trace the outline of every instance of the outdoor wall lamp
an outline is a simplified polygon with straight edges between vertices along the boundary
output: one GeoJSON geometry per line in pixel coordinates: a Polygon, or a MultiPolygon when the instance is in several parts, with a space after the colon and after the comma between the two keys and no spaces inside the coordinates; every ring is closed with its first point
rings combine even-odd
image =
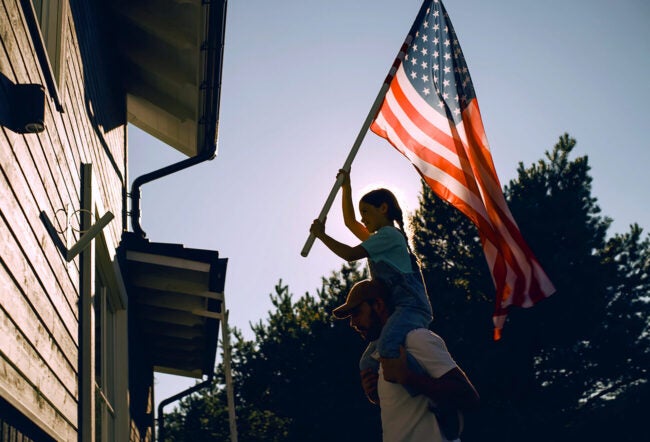
{"type": "Polygon", "coordinates": [[[8,128],[14,132],[23,134],[28,133],[37,133],[42,132],[45,128],[44,119],[46,98],[44,86],[37,84],[16,84],[0,71],[0,97],[4,98],[0,100],[0,125],[8,128]]]}
{"type": "Polygon", "coordinates": [[[11,105],[11,127],[9,128],[18,133],[37,133],[42,132],[45,128],[44,120],[45,104],[45,92],[43,86],[39,84],[15,84],[11,89],[10,95],[11,105]]]}

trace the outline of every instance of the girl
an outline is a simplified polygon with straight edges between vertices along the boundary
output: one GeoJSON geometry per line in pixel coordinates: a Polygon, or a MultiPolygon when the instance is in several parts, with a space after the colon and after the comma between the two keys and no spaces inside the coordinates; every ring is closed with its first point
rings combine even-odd
{"type": "Polygon", "coordinates": [[[348,261],[354,261],[364,258],[368,258],[371,277],[384,283],[388,290],[395,309],[377,340],[369,345],[361,359],[360,366],[361,371],[369,368],[378,371],[378,361],[371,356],[377,351],[382,358],[396,358],[400,356],[400,347],[404,342],[407,332],[417,328],[427,328],[432,319],[432,310],[417,260],[410,250],[405,232],[402,211],[393,193],[386,189],[376,189],[364,195],[359,202],[360,222],[356,220],[352,200],[349,173],[341,169],[338,174],[344,174],[342,186],[342,206],[345,225],[362,242],[356,246],[349,246],[334,239],[325,233],[324,224],[318,220],[313,221],[310,231],[338,256],[348,261]]]}

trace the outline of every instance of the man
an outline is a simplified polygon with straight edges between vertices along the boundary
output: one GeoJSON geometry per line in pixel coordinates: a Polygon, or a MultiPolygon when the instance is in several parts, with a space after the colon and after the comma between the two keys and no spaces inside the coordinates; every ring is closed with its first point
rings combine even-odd
{"type": "MultiPolygon", "coordinates": [[[[479,396],[469,380],[451,357],[442,338],[427,329],[421,328],[408,333],[400,358],[390,359],[380,359],[380,369],[378,374],[368,370],[362,371],[362,386],[370,401],[380,406],[384,442],[442,442],[456,440],[459,433],[462,419],[461,411],[477,407],[479,396]],[[410,353],[425,370],[427,374],[415,372],[409,368],[406,359],[406,352],[410,353]],[[423,393],[415,396],[410,395],[404,387],[423,393]]],[[[350,318],[350,324],[365,340],[373,341],[378,338],[384,325],[392,313],[387,291],[382,284],[374,280],[364,280],[354,285],[350,291],[345,303],[334,310],[333,315],[338,319],[350,318]]]]}

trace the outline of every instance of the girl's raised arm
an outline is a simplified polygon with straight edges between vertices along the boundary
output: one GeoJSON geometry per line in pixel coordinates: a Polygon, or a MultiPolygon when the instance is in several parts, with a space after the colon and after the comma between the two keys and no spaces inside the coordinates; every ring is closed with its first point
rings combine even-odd
{"type": "Polygon", "coordinates": [[[356,219],[353,202],[349,172],[342,169],[338,173],[345,175],[342,184],[342,211],[345,225],[359,240],[363,241],[367,239],[370,235],[365,226],[356,219]]]}

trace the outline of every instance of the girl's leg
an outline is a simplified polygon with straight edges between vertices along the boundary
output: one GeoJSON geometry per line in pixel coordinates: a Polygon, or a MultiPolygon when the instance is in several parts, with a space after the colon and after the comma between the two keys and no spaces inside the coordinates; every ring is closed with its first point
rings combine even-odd
{"type": "MultiPolygon", "coordinates": [[[[428,314],[425,312],[419,312],[413,309],[398,307],[390,317],[382,330],[380,337],[376,342],[376,346],[379,351],[380,356],[386,358],[396,358],[400,356],[400,346],[404,345],[406,336],[410,331],[419,328],[423,328],[423,324],[428,324],[428,314]]],[[[407,352],[407,361],[409,369],[418,374],[426,374],[426,371],[412,355],[407,352]]],[[[405,387],[411,396],[416,396],[422,392],[411,388],[405,387]]]]}
{"type": "Polygon", "coordinates": [[[430,322],[428,313],[411,308],[398,306],[388,319],[382,330],[379,338],[376,342],[377,348],[381,357],[390,358],[397,358],[400,354],[399,347],[404,345],[406,336],[410,331],[420,328],[427,328],[430,322]]]}

